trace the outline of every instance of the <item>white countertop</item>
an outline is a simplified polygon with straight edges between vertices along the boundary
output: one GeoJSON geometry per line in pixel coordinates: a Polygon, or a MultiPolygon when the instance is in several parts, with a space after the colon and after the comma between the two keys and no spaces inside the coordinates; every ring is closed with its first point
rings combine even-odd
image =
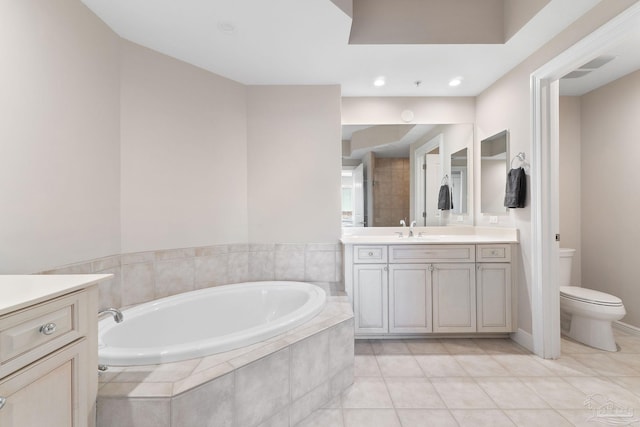
{"type": "Polygon", "coordinates": [[[408,237],[408,227],[350,228],[343,229],[342,243],[347,244],[481,244],[518,243],[518,230],[512,228],[457,226],[459,227],[414,227],[414,237],[408,237]],[[401,237],[395,233],[400,232],[404,235],[401,237]]]}
{"type": "Polygon", "coordinates": [[[0,315],[4,314],[53,298],[87,287],[112,277],[112,274],[80,274],[76,275],[0,275],[0,315]]]}

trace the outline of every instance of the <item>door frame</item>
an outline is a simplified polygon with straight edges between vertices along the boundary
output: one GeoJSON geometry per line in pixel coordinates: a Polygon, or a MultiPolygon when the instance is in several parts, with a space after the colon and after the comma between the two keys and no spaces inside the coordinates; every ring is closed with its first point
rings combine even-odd
{"type": "Polygon", "coordinates": [[[412,182],[414,186],[414,208],[412,214],[414,215],[414,219],[419,226],[422,226],[426,224],[426,219],[422,216],[422,212],[426,207],[426,197],[425,199],[426,183],[425,172],[423,166],[426,162],[425,155],[437,148],[442,162],[444,137],[442,132],[414,150],[414,174],[412,182]],[[423,208],[418,213],[420,204],[423,208]]]}
{"type": "Polygon", "coordinates": [[[531,127],[531,183],[532,291],[531,295],[533,350],[539,356],[545,358],[556,358],[560,356],[560,328],[558,274],[558,254],[559,244],[556,240],[556,236],[559,232],[559,158],[558,154],[559,142],[559,79],[563,76],[602,54],[621,42],[623,38],[640,25],[640,3],[636,3],[575,44],[531,74],[530,83],[531,127]]]}

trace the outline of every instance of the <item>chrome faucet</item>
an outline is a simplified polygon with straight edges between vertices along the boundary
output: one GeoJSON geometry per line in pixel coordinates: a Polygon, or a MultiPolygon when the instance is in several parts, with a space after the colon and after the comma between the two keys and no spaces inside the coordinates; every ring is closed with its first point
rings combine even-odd
{"type": "Polygon", "coordinates": [[[108,313],[112,315],[116,323],[121,323],[124,319],[123,315],[121,311],[115,308],[108,308],[103,310],[99,311],[98,316],[108,313]]]}
{"type": "Polygon", "coordinates": [[[413,237],[414,235],[413,227],[417,226],[416,225],[416,221],[415,220],[411,222],[410,226],[409,233],[408,237],[413,237]]]}
{"type": "Polygon", "coordinates": [[[400,221],[400,225],[401,224],[403,228],[406,227],[406,223],[404,219],[401,219],[400,221]]]}

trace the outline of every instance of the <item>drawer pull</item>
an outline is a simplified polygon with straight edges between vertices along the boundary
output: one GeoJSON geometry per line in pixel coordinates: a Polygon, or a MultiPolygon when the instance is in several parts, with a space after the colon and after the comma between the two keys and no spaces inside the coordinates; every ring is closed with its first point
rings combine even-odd
{"type": "Polygon", "coordinates": [[[373,252],[369,252],[368,255],[368,256],[372,257],[373,256],[373,252]]]}
{"type": "Polygon", "coordinates": [[[40,327],[39,332],[45,335],[49,335],[53,334],[56,330],[56,324],[52,322],[50,322],[40,327]]]}
{"type": "Polygon", "coordinates": [[[1,397],[0,398],[0,411],[5,405],[7,400],[5,399],[7,398],[1,397]]]}

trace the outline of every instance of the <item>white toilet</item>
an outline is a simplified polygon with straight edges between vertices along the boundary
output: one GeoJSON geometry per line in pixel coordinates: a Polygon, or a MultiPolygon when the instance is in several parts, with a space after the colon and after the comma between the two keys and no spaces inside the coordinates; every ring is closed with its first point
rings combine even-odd
{"type": "Polygon", "coordinates": [[[596,348],[609,351],[617,351],[612,328],[612,322],[620,319],[625,316],[626,312],[621,299],[612,295],[578,286],[571,286],[571,269],[572,259],[575,253],[575,249],[561,248],[559,268],[560,276],[560,303],[562,332],[569,337],[577,341],[596,348]]]}

